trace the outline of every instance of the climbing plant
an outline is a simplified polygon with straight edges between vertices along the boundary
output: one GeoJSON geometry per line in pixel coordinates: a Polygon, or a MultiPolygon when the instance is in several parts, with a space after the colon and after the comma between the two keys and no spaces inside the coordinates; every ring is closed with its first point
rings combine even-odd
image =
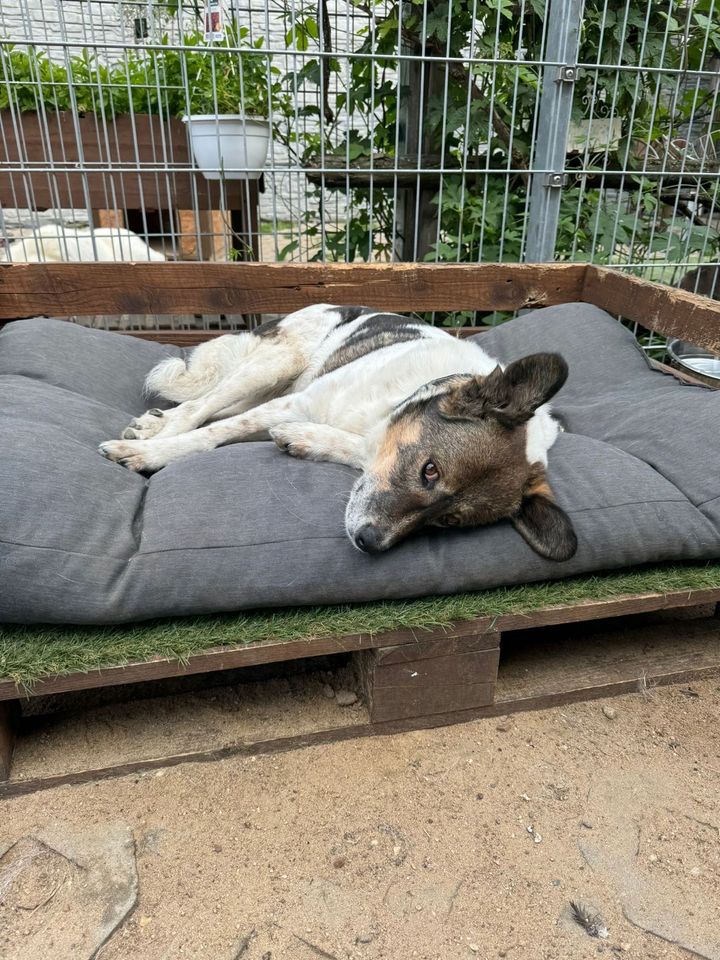
{"type": "MultiPolygon", "coordinates": [[[[289,131],[285,140],[301,165],[309,166],[323,158],[340,157],[349,168],[401,164],[404,155],[458,170],[434,178],[435,188],[420,209],[436,221],[435,237],[423,254],[428,260],[514,260],[521,257],[528,185],[544,42],[545,0],[402,0],[355,0],[354,7],[367,15],[367,26],[359,32],[355,58],[334,57],[328,19],[320,30],[316,6],[295,1],[286,10],[289,34],[303,49],[324,52],[283,78],[292,99],[303,99],[305,115],[316,116],[316,127],[289,131]],[[413,116],[413,87],[423,86],[424,108],[413,116]],[[408,146],[408,125],[422,123],[420,142],[408,146]],[[397,67],[399,55],[415,57],[397,67]]],[[[718,239],[701,212],[717,208],[717,179],[692,176],[693,163],[673,152],[675,138],[704,139],[705,160],[719,138],[716,84],[683,78],[684,70],[709,70],[720,53],[720,22],[714,12],[715,0],[657,3],[639,0],[611,6],[601,0],[586,0],[579,50],[580,69],[573,99],[572,141],[568,146],[568,169],[575,172],[562,200],[556,257],[634,263],[655,255],[669,262],[683,262],[694,255],[717,256],[718,239]],[[690,174],[682,178],[656,174],[674,165],[690,174]]],[[[324,254],[333,257],[383,257],[403,242],[395,203],[397,188],[368,187],[352,174],[343,185],[324,187],[323,195],[339,189],[347,199],[348,218],[336,227],[320,223],[322,202],[310,211],[306,229],[324,232],[324,254]]]]}

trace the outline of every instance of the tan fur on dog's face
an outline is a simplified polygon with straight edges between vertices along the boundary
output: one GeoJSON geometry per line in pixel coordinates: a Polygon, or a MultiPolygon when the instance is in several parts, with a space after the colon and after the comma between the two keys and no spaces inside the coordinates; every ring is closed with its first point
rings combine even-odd
{"type": "Polygon", "coordinates": [[[553,355],[541,355],[511,364],[505,372],[499,368],[487,377],[457,376],[424,388],[395,412],[380,442],[373,462],[354,487],[348,507],[348,531],[356,544],[371,553],[385,550],[422,526],[480,526],[509,517],[521,534],[539,554],[555,559],[567,559],[575,552],[576,539],[568,518],[555,504],[542,464],[527,461],[527,423],[537,408],[563,384],[567,371],[563,361],[553,355]]]}

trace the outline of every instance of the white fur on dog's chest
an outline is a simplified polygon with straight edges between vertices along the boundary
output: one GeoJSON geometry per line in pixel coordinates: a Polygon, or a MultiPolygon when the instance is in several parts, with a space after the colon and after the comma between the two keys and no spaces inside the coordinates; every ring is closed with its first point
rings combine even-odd
{"type": "Polygon", "coordinates": [[[529,463],[540,463],[545,467],[548,462],[548,452],[553,445],[559,433],[559,423],[551,416],[549,404],[539,408],[527,424],[526,431],[526,456],[529,463]]]}

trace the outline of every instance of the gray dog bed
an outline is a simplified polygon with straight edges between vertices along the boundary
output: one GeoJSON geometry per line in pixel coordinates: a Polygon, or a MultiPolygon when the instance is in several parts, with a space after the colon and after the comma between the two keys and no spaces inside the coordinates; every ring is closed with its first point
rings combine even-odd
{"type": "Polygon", "coordinates": [[[269,442],[229,446],[176,463],[147,479],[100,457],[97,443],[115,436],[148,405],[142,397],[143,379],[155,362],[180,350],[48,319],[19,321],[4,328],[0,341],[0,621],[106,623],[268,606],[335,603],[466,591],[659,561],[720,557],[720,392],[684,384],[651,368],[629,332],[595,306],[581,304],[539,309],[481,336],[484,349],[504,362],[537,350],[561,352],[570,364],[570,378],[552,405],[567,427],[550,452],[550,478],[559,503],[571,516],[579,538],[578,554],[565,564],[539,558],[507,522],[472,531],[430,530],[379,556],[361,555],[344,535],[344,504],[355,475],[348,467],[292,460],[269,442]]]}

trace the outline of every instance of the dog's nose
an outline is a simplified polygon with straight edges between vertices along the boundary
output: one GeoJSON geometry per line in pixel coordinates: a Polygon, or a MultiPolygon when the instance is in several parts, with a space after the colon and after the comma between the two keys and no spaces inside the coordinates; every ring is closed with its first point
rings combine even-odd
{"type": "Polygon", "coordinates": [[[354,538],[356,546],[365,553],[375,553],[379,552],[381,548],[380,544],[381,538],[378,529],[371,524],[366,524],[356,533],[354,538]]]}

